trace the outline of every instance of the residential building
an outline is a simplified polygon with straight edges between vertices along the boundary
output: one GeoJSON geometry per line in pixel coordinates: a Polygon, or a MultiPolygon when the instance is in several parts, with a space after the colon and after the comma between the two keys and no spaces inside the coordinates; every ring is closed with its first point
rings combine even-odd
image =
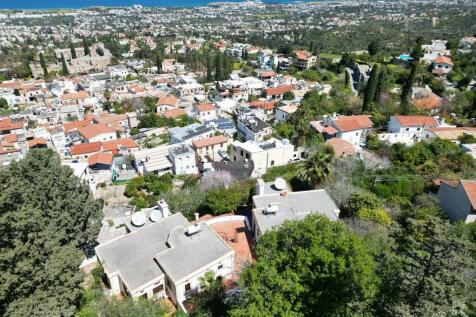
{"type": "Polygon", "coordinates": [[[437,196],[441,207],[451,221],[462,221],[466,223],[472,222],[476,220],[476,180],[461,180],[457,181],[441,181],[437,196]]]}
{"type": "Polygon", "coordinates": [[[267,123],[260,119],[256,117],[250,116],[252,117],[247,117],[240,119],[238,119],[237,126],[238,131],[242,134],[246,141],[250,141],[248,140],[260,142],[264,140],[264,139],[272,134],[272,127],[267,123]]]}
{"type": "Polygon", "coordinates": [[[423,132],[422,139],[425,140],[432,140],[438,138],[451,141],[455,143],[460,144],[459,139],[465,135],[471,135],[476,138],[476,127],[436,127],[434,128],[425,128],[423,132]]]}
{"type": "Polygon", "coordinates": [[[334,152],[334,156],[337,158],[341,158],[349,156],[353,156],[357,155],[357,152],[354,146],[346,140],[337,138],[333,138],[326,141],[325,140],[325,144],[331,146],[334,152]]]}
{"type": "Polygon", "coordinates": [[[163,145],[153,148],[140,150],[133,153],[132,155],[134,159],[134,166],[139,174],[143,175],[147,173],[155,173],[159,175],[162,175],[166,173],[173,173],[173,165],[169,157],[169,151],[170,145],[163,145]]]}
{"type": "Polygon", "coordinates": [[[285,105],[287,106],[282,106],[276,109],[275,120],[278,122],[284,122],[288,121],[290,116],[295,112],[297,111],[298,107],[297,105],[285,105]]]}
{"type": "Polygon", "coordinates": [[[193,110],[194,108],[194,114],[197,119],[202,123],[206,121],[215,120],[217,117],[217,112],[214,105],[209,103],[201,103],[203,104],[198,104],[194,105],[193,110]]]}
{"type": "Polygon", "coordinates": [[[294,88],[293,85],[286,84],[275,87],[268,88],[264,91],[266,91],[266,96],[269,98],[279,100],[283,99],[284,94],[288,92],[292,92],[294,88]]]}
{"type": "Polygon", "coordinates": [[[168,129],[169,139],[171,144],[180,143],[184,142],[191,145],[194,140],[198,140],[204,138],[211,137],[214,133],[213,129],[202,124],[196,123],[183,127],[176,127],[168,129]]]}
{"type": "Polygon", "coordinates": [[[179,144],[169,148],[169,156],[173,166],[173,172],[175,175],[179,175],[198,174],[198,166],[197,168],[195,153],[191,146],[187,144],[179,144]]]}
{"type": "Polygon", "coordinates": [[[301,159],[304,153],[303,149],[295,149],[293,145],[286,139],[280,140],[272,138],[272,139],[260,143],[253,141],[242,142],[233,140],[230,155],[230,160],[236,162],[249,163],[253,165],[253,175],[262,175],[266,173],[267,169],[276,166],[282,166],[301,159]]]}
{"type": "Polygon", "coordinates": [[[78,131],[84,141],[89,143],[94,142],[100,142],[117,139],[116,129],[108,125],[104,124],[92,124],[79,128],[78,131]]]}
{"type": "Polygon", "coordinates": [[[157,207],[137,212],[124,220],[128,233],[123,236],[100,245],[96,247],[96,254],[103,267],[114,295],[130,296],[134,298],[143,297],[153,299],[169,297],[174,303],[183,309],[183,302],[192,295],[201,290],[200,280],[207,272],[211,272],[216,277],[228,278],[233,270],[234,250],[205,222],[190,224],[180,212],[169,216],[169,209],[165,201],[159,201],[157,207]]]}
{"type": "Polygon", "coordinates": [[[267,231],[279,226],[285,221],[300,220],[313,213],[318,213],[327,217],[333,221],[337,221],[340,210],[325,189],[294,192],[292,192],[287,185],[285,180],[281,178],[277,178],[274,183],[266,183],[261,179],[257,179],[256,193],[253,197],[252,224],[252,229],[256,240],[260,237],[267,231]]]}
{"type": "Polygon", "coordinates": [[[294,50],[295,58],[293,64],[296,68],[303,70],[308,69],[316,65],[317,59],[317,57],[312,55],[311,53],[305,50],[296,50],[295,52],[294,50]]]}
{"type": "Polygon", "coordinates": [[[422,88],[420,87],[412,87],[412,98],[411,102],[416,109],[423,111],[430,111],[430,113],[435,113],[440,111],[443,104],[443,99],[437,95],[432,91],[430,87],[426,86],[422,88]]]}
{"type": "Polygon", "coordinates": [[[410,115],[396,115],[391,117],[388,123],[388,133],[380,133],[378,136],[380,141],[387,142],[391,144],[400,143],[407,145],[412,145],[418,141],[422,140],[424,131],[425,129],[438,127],[442,124],[435,118],[430,116],[410,115]]]}
{"type": "Polygon", "coordinates": [[[445,75],[451,72],[453,68],[454,65],[450,57],[444,56],[439,56],[435,58],[435,59],[432,63],[432,73],[436,75],[445,75]]]}
{"type": "Polygon", "coordinates": [[[214,129],[214,130],[219,132],[229,137],[233,137],[237,130],[234,122],[232,118],[227,118],[219,117],[219,118],[205,122],[205,125],[214,129]]]}
{"type": "Polygon", "coordinates": [[[221,160],[222,157],[220,153],[226,152],[229,144],[230,144],[229,140],[226,136],[220,135],[193,141],[192,143],[198,157],[205,157],[209,158],[213,161],[221,160]]]}
{"type": "Polygon", "coordinates": [[[168,95],[164,97],[160,97],[157,103],[157,113],[161,113],[162,114],[170,110],[171,110],[175,109],[177,105],[177,101],[178,101],[176,97],[172,95],[168,95]]]}

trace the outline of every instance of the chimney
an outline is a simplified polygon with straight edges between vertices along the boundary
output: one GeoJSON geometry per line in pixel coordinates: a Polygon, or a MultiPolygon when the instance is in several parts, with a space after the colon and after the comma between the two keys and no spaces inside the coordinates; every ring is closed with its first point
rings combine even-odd
{"type": "Polygon", "coordinates": [[[257,180],[256,189],[256,193],[254,193],[258,196],[260,196],[264,195],[265,188],[265,184],[264,180],[260,178],[260,179],[257,180]]]}
{"type": "Polygon", "coordinates": [[[170,212],[169,211],[169,207],[165,200],[162,199],[158,201],[158,207],[161,212],[162,212],[162,216],[164,219],[168,217],[170,212]]]}
{"type": "Polygon", "coordinates": [[[199,213],[194,213],[195,221],[198,222],[199,218],[199,213]]]}

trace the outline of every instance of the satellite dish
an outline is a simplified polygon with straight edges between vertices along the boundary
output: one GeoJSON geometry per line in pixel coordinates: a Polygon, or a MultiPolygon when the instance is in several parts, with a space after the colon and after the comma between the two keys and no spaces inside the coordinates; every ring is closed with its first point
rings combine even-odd
{"type": "Polygon", "coordinates": [[[139,227],[145,224],[146,218],[145,214],[143,212],[139,211],[139,212],[134,213],[131,218],[131,223],[135,226],[139,227]]]}
{"type": "Polygon", "coordinates": [[[150,217],[149,217],[152,222],[156,222],[162,219],[162,214],[160,210],[156,209],[155,209],[150,213],[150,217]]]}
{"type": "Polygon", "coordinates": [[[285,180],[283,178],[279,177],[275,179],[274,183],[274,187],[278,190],[282,190],[286,188],[287,184],[285,180]]]}

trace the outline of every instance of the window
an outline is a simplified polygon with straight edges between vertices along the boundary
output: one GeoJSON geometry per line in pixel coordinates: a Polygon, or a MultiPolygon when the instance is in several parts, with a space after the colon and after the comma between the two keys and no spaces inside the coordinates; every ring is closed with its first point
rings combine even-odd
{"type": "Polygon", "coordinates": [[[219,270],[223,269],[223,265],[221,263],[218,267],[218,271],[219,270]]]}
{"type": "Polygon", "coordinates": [[[188,282],[185,286],[185,292],[187,292],[191,290],[191,284],[189,283],[188,282]]]}
{"type": "Polygon", "coordinates": [[[405,131],[409,131],[409,128],[406,128],[405,131]]]}
{"type": "Polygon", "coordinates": [[[417,128],[417,131],[420,131],[421,128],[417,128]]]}
{"type": "Polygon", "coordinates": [[[246,153],[246,159],[249,159],[249,153],[246,153]]]}
{"type": "Polygon", "coordinates": [[[164,289],[162,284],[159,285],[153,289],[153,293],[156,294],[162,292],[163,290],[164,289]]]}
{"type": "Polygon", "coordinates": [[[241,156],[243,156],[243,150],[241,150],[240,153],[241,156]]]}
{"type": "Polygon", "coordinates": [[[274,160],[272,160],[270,164],[272,165],[270,166],[274,166],[274,160]]]}

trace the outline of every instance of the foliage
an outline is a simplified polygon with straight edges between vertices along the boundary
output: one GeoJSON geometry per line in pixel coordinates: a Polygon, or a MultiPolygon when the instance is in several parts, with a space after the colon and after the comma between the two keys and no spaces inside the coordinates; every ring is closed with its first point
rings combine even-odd
{"type": "Polygon", "coordinates": [[[385,226],[389,226],[392,222],[390,217],[384,208],[378,207],[380,208],[362,208],[357,211],[356,214],[357,217],[363,220],[366,220],[373,221],[380,224],[385,226]]]}
{"type": "Polygon", "coordinates": [[[283,100],[294,100],[295,98],[295,96],[293,92],[291,91],[287,91],[289,92],[285,92],[283,95],[283,100]]]}
{"type": "Polygon", "coordinates": [[[133,205],[135,205],[140,208],[149,207],[156,205],[158,198],[158,196],[172,189],[172,182],[173,176],[170,174],[165,174],[161,176],[151,173],[146,174],[146,175],[133,178],[126,186],[124,194],[126,197],[133,198],[130,202],[133,205]]]}
{"type": "Polygon", "coordinates": [[[463,134],[458,138],[462,145],[463,144],[469,144],[476,143],[476,137],[471,134],[463,134]]]}
{"type": "Polygon", "coordinates": [[[172,191],[168,191],[159,195],[160,198],[165,200],[168,203],[171,213],[181,212],[187,219],[192,220],[194,219],[194,213],[202,213],[205,209],[204,205],[206,194],[207,193],[203,191],[196,185],[188,187],[184,186],[180,190],[172,191]]]}
{"type": "Polygon", "coordinates": [[[227,307],[224,302],[225,294],[221,278],[215,278],[213,272],[207,272],[204,276],[200,278],[200,287],[201,291],[193,296],[190,301],[195,308],[190,315],[193,317],[206,316],[215,317],[213,316],[219,317],[223,316],[223,312],[227,311],[227,307]]]}
{"type": "Polygon", "coordinates": [[[298,169],[299,170],[297,175],[301,180],[306,182],[315,187],[325,181],[331,176],[333,171],[332,167],[332,163],[334,155],[333,148],[326,146],[322,147],[314,154],[309,158],[303,162],[299,164],[298,169]]]}
{"type": "Polygon", "coordinates": [[[383,285],[376,305],[377,315],[383,316],[463,316],[462,312],[465,306],[465,300],[469,297],[468,290],[470,284],[467,274],[475,268],[468,254],[468,241],[460,235],[450,223],[433,216],[427,221],[417,221],[409,218],[400,229],[395,229],[392,233],[395,243],[391,251],[386,253],[382,260],[383,285]]]}
{"type": "Polygon", "coordinates": [[[371,103],[373,103],[375,99],[375,97],[377,93],[377,88],[379,77],[379,71],[378,64],[375,64],[372,69],[368,82],[365,89],[364,96],[362,112],[367,112],[371,110],[371,103]]]}
{"type": "Polygon", "coordinates": [[[341,222],[332,222],[321,215],[313,214],[300,221],[286,222],[278,228],[265,233],[257,243],[255,251],[257,260],[242,273],[240,284],[241,288],[239,298],[233,302],[235,306],[230,312],[230,316],[362,316],[367,310],[378,289],[379,280],[375,271],[376,265],[367,247],[360,238],[348,231],[341,222]]]}
{"type": "Polygon", "coordinates": [[[364,209],[375,209],[381,207],[381,202],[378,197],[374,194],[366,192],[356,192],[351,195],[347,204],[348,215],[351,216],[356,214],[359,210],[364,209]]]}
{"type": "Polygon", "coordinates": [[[223,187],[219,187],[213,188],[207,191],[205,201],[204,203],[212,215],[217,215],[229,212],[236,211],[237,209],[248,201],[252,193],[253,185],[251,182],[236,182],[227,188],[223,187]]]}
{"type": "Polygon", "coordinates": [[[94,199],[87,186],[81,183],[73,174],[71,169],[61,165],[59,157],[50,150],[30,150],[25,158],[18,162],[13,162],[6,168],[0,170],[0,229],[2,240],[0,247],[1,258],[0,263],[0,316],[24,316],[73,315],[80,296],[80,284],[83,278],[78,268],[84,256],[83,251],[89,251],[99,231],[102,203],[94,199]]]}
{"type": "Polygon", "coordinates": [[[7,109],[8,107],[8,103],[6,99],[2,98],[0,98],[0,108],[3,109],[7,109]]]}
{"type": "Polygon", "coordinates": [[[65,54],[61,53],[61,60],[62,68],[60,73],[64,76],[68,76],[69,74],[69,72],[64,55],[65,54]]]}

